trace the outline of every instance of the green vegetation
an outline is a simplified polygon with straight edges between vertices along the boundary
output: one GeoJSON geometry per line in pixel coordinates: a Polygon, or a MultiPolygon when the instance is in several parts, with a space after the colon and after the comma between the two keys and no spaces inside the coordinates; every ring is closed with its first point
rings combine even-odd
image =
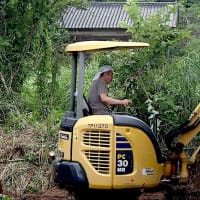
{"type": "MultiPolygon", "coordinates": [[[[141,57],[140,53],[136,56],[134,55],[132,60],[135,60],[132,68],[123,72],[124,76],[127,80],[122,79],[119,85],[123,85],[123,82],[131,88],[133,100],[137,109],[139,109],[139,116],[148,122],[148,117],[151,118],[154,113],[159,113],[160,125],[160,130],[161,137],[173,127],[184,121],[199,102],[199,95],[198,95],[200,75],[199,66],[199,39],[194,36],[195,30],[188,29],[188,25],[192,26],[192,21],[180,25],[176,28],[171,28],[166,25],[171,13],[166,13],[162,11],[155,16],[152,16],[145,20],[139,15],[140,11],[136,4],[136,0],[130,0],[129,3],[125,8],[135,23],[133,27],[130,27],[123,23],[122,25],[127,28],[128,31],[132,33],[133,41],[142,41],[149,42],[151,46],[149,49],[143,52],[141,57]],[[193,49],[190,48],[192,44],[193,49]]],[[[190,17],[197,20],[198,16],[198,11],[191,7],[189,17],[185,7],[180,4],[179,7],[181,20],[185,20],[185,16],[189,20],[190,17]]],[[[169,7],[170,12],[176,12],[177,7],[169,7]]]]}
{"type": "Polygon", "coordinates": [[[3,196],[2,200],[14,200],[14,199],[7,196],[8,195],[3,195],[3,196]]]}

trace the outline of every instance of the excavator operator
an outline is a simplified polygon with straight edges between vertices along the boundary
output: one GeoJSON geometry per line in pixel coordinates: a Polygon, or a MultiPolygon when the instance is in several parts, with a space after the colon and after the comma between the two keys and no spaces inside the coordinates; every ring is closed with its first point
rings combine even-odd
{"type": "Polygon", "coordinates": [[[123,100],[113,98],[108,96],[108,84],[110,84],[112,82],[114,73],[112,67],[108,65],[102,65],[104,66],[100,67],[99,71],[95,76],[92,83],[89,91],[89,95],[88,102],[90,107],[91,107],[93,115],[94,114],[110,114],[112,111],[110,107],[110,106],[115,105],[124,105],[125,107],[132,103],[131,100],[127,99],[123,99],[123,100]]]}

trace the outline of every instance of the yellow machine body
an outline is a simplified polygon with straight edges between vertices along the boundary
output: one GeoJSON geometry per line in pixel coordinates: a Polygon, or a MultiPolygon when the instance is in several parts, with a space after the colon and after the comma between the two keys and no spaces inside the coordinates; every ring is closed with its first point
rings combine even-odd
{"type": "Polygon", "coordinates": [[[62,131],[59,132],[59,155],[63,155],[59,159],[66,160],[70,160],[81,163],[82,166],[86,173],[89,184],[89,188],[102,189],[112,189],[135,188],[154,187],[160,184],[160,180],[163,174],[164,165],[161,161],[159,164],[156,152],[155,145],[159,148],[154,137],[155,137],[147,125],[140,121],[139,119],[128,116],[122,116],[118,119],[118,116],[114,117],[110,115],[93,115],[79,119],[74,126],[73,133],[62,131]],[[121,118],[127,119],[134,122],[132,127],[131,123],[122,126],[121,123],[114,125],[114,118],[120,122],[121,118]],[[144,131],[139,127],[144,125],[144,131]]]}

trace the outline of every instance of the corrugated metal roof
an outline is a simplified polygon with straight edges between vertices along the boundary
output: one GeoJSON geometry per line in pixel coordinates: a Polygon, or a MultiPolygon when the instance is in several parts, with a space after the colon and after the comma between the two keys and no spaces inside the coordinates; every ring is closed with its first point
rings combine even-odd
{"type": "MultiPolygon", "coordinates": [[[[63,27],[67,29],[75,30],[86,29],[116,29],[121,28],[120,23],[122,21],[124,21],[131,25],[133,23],[130,18],[129,16],[124,9],[125,2],[94,2],[93,3],[89,3],[87,8],[86,9],[82,9],[74,7],[69,7],[66,11],[62,17],[61,22],[61,27],[63,27]]],[[[161,9],[165,7],[167,8],[167,5],[176,5],[176,3],[174,2],[141,2],[137,4],[140,7],[141,11],[141,15],[145,18],[149,17],[148,16],[156,13],[161,9]]],[[[178,13],[174,13],[170,18],[169,26],[174,27],[176,27],[177,23],[177,21],[178,13]]]]}

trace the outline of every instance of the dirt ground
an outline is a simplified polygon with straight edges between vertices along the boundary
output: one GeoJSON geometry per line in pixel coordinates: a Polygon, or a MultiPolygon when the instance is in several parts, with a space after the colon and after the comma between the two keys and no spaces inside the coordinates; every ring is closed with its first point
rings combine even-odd
{"type": "Polygon", "coordinates": [[[52,188],[47,190],[41,193],[27,194],[20,195],[10,192],[6,192],[5,190],[5,195],[9,196],[9,198],[13,198],[15,200],[62,200],[60,199],[64,200],[68,200],[68,192],[66,190],[62,190],[56,187],[54,187],[52,188]]]}
{"type": "MultiPolygon", "coordinates": [[[[111,198],[117,200],[121,200],[124,198],[127,200],[199,200],[200,192],[200,178],[193,183],[193,185],[187,185],[184,189],[182,188],[178,188],[174,187],[174,190],[167,193],[163,191],[145,191],[139,195],[138,194],[131,191],[128,192],[126,191],[122,193],[112,192],[104,192],[98,191],[93,192],[88,199],[91,200],[95,199],[96,200],[110,200],[111,198]]],[[[22,194],[24,195],[20,196],[16,194],[8,193],[9,197],[11,197],[15,200],[68,200],[78,200],[71,196],[70,196],[68,191],[65,189],[61,189],[55,186],[54,186],[40,193],[26,194],[22,194]]]]}
{"type": "MultiPolygon", "coordinates": [[[[69,197],[68,192],[65,190],[61,190],[57,188],[53,188],[41,193],[33,194],[29,194],[21,196],[17,196],[9,194],[10,199],[11,197],[15,200],[62,200],[76,200],[72,197],[69,197]]],[[[150,193],[143,195],[145,196],[137,197],[137,199],[134,195],[131,197],[124,196],[126,200],[128,199],[133,200],[137,200],[135,199],[142,200],[187,200],[199,200],[200,192],[200,191],[196,191],[190,192],[192,191],[185,192],[184,190],[184,193],[180,192],[175,195],[171,195],[171,194],[166,197],[165,196],[162,192],[157,192],[150,194],[150,193]]],[[[101,197],[97,196],[91,199],[100,200],[100,199],[109,200],[112,198],[112,199],[119,200],[123,199],[123,197],[116,196],[114,195],[109,195],[109,194],[105,196],[100,198],[101,197]]]]}

